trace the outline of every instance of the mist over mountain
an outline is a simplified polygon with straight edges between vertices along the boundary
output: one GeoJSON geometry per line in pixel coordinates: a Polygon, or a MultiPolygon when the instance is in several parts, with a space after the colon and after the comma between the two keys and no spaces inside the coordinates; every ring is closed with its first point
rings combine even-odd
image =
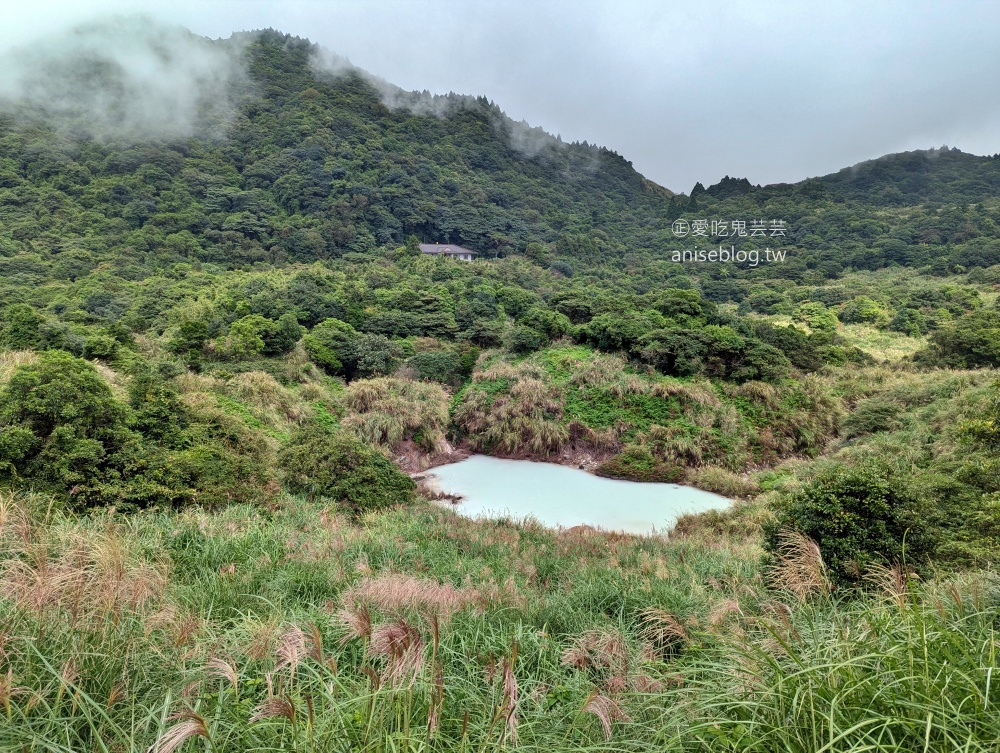
{"type": "Polygon", "coordinates": [[[138,139],[174,139],[195,136],[222,137],[235,112],[237,94],[246,85],[243,53],[248,37],[235,35],[225,43],[214,42],[143,16],[114,17],[78,26],[25,47],[7,50],[0,58],[0,111],[36,116],[98,136],[138,139]]]}
{"type": "MultiPolygon", "coordinates": [[[[996,196],[1000,172],[996,158],[970,156],[953,149],[891,155],[820,178],[762,187],[733,178],[677,196],[637,174],[625,157],[587,142],[571,143],[508,117],[486,97],[405,91],[314,43],[270,30],[236,33],[226,40],[208,40],[138,15],[89,24],[6,55],[5,74],[0,82],[0,114],[6,147],[0,160],[0,183],[5,189],[5,248],[38,248],[60,214],[37,208],[39,192],[54,195],[80,219],[61,230],[58,244],[101,238],[111,248],[187,247],[190,256],[225,264],[334,258],[402,243],[406,237],[468,245],[486,257],[524,252],[534,242],[550,249],[531,253],[550,264],[560,257],[591,261],[631,252],[662,254],[702,239],[673,233],[674,220],[778,218],[789,224],[785,239],[832,268],[893,263],[870,250],[886,237],[966,242],[981,237],[975,222],[942,223],[936,209],[922,208],[899,220],[881,215],[874,235],[869,226],[879,208],[979,202],[996,196]],[[833,220],[845,208],[852,218],[833,220]]],[[[803,275],[812,263],[800,254],[792,264],[803,275]]],[[[941,248],[918,253],[920,259],[942,258],[941,248]]],[[[754,243],[737,236],[736,245],[754,243]]]]}

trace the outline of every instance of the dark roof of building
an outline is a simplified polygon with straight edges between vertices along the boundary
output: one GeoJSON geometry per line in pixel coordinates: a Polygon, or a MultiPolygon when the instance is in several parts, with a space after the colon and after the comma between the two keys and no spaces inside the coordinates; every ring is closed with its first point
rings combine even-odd
{"type": "Polygon", "coordinates": [[[477,252],[454,244],[419,244],[420,252],[427,254],[440,254],[451,255],[466,254],[477,255],[477,252]]]}

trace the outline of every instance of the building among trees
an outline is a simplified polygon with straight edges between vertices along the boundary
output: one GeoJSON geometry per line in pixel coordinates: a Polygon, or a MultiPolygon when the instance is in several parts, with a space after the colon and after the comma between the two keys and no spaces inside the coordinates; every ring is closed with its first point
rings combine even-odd
{"type": "Polygon", "coordinates": [[[419,244],[419,247],[422,254],[435,255],[441,255],[456,259],[472,261],[478,253],[474,251],[457,245],[419,244]]]}

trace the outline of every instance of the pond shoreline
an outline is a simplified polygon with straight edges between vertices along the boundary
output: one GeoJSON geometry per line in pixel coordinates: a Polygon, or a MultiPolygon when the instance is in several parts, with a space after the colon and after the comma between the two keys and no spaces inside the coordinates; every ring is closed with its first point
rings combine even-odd
{"type": "Polygon", "coordinates": [[[736,502],[732,498],[679,483],[635,482],[606,478],[566,464],[475,454],[466,458],[412,473],[421,495],[434,503],[468,517],[505,518],[532,518],[548,528],[565,529],[583,525],[599,530],[635,535],[663,535],[671,531],[680,518],[712,509],[727,509],[736,502]]]}
{"type": "Polygon", "coordinates": [[[614,452],[597,450],[591,447],[572,446],[566,450],[554,455],[543,455],[526,451],[510,453],[498,453],[478,451],[464,445],[453,446],[446,443],[444,447],[435,452],[428,452],[418,446],[411,440],[405,440],[394,452],[394,460],[401,469],[412,477],[426,472],[435,467],[461,461],[475,455],[481,455],[503,459],[550,463],[574,468],[591,473],[603,462],[614,456],[614,452]]]}

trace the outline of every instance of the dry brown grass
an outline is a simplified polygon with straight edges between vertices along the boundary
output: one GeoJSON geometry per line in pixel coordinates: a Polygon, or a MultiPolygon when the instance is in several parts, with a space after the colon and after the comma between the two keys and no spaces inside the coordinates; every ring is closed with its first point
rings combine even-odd
{"type": "Polygon", "coordinates": [[[899,563],[889,566],[874,562],[865,573],[865,581],[872,586],[881,594],[890,600],[901,609],[906,606],[911,594],[911,584],[917,577],[915,573],[910,572],[899,563]]]}
{"type": "Polygon", "coordinates": [[[449,422],[448,394],[440,384],[384,377],[353,382],[345,390],[343,396],[346,413],[342,425],[363,441],[391,450],[395,449],[406,439],[416,438],[420,447],[428,452],[440,452],[445,446],[445,435],[449,422]]]}
{"type": "Polygon", "coordinates": [[[830,583],[828,579],[819,546],[807,536],[796,531],[784,530],[778,534],[778,557],[769,574],[772,582],[776,588],[792,593],[802,602],[815,593],[827,594],[830,590],[830,583]]]}
{"type": "Polygon", "coordinates": [[[173,385],[183,394],[223,391],[225,385],[224,381],[210,375],[186,371],[173,378],[173,385]]]}
{"type": "Polygon", "coordinates": [[[7,559],[0,566],[0,594],[24,610],[42,616],[66,615],[74,626],[82,628],[101,622],[109,616],[117,619],[126,614],[142,613],[149,606],[161,602],[167,583],[167,566],[165,561],[148,561],[139,555],[136,545],[126,528],[109,524],[102,532],[84,531],[74,527],[56,532],[40,524],[31,534],[18,540],[5,537],[7,559]]]}
{"type": "Polygon", "coordinates": [[[192,711],[184,711],[169,716],[168,720],[176,720],[176,724],[165,730],[147,753],[173,753],[181,748],[187,740],[199,737],[211,742],[206,720],[198,714],[192,711]]]}
{"type": "Polygon", "coordinates": [[[373,629],[369,647],[369,655],[382,658],[384,662],[381,677],[382,684],[394,687],[413,683],[423,664],[423,640],[419,630],[402,618],[397,618],[389,622],[378,626],[373,629]]]}
{"type": "Polygon", "coordinates": [[[281,362],[283,370],[281,375],[290,383],[298,383],[304,385],[321,385],[324,380],[324,376],[322,372],[310,359],[302,344],[300,342],[293,350],[285,355],[281,362]]]}
{"type": "Polygon", "coordinates": [[[632,721],[629,716],[618,702],[610,697],[601,693],[596,689],[594,689],[581,709],[581,713],[593,714],[600,721],[606,740],[610,742],[612,735],[612,724],[616,721],[632,721]]]}
{"type": "Polygon", "coordinates": [[[677,425],[665,426],[653,425],[647,431],[636,434],[638,443],[647,446],[660,458],[682,465],[697,466],[714,454],[715,437],[711,430],[701,426],[693,435],[685,427],[677,425]]]}
{"type": "Polygon", "coordinates": [[[272,376],[265,372],[253,371],[237,374],[225,383],[225,393],[244,404],[254,416],[271,428],[286,430],[293,426],[300,424],[312,414],[312,409],[295,393],[282,385],[272,376]]]}
{"type": "Polygon", "coordinates": [[[501,713],[505,718],[504,738],[514,746],[518,745],[518,730],[519,718],[518,714],[519,694],[519,684],[513,670],[517,655],[517,643],[512,646],[512,654],[504,660],[501,674],[502,682],[501,713]]]}
{"type": "Polygon", "coordinates": [[[684,401],[699,405],[717,408],[721,406],[721,402],[715,393],[710,383],[701,381],[687,382],[671,379],[666,379],[651,384],[651,394],[661,398],[679,397],[684,401]]]}
{"type": "Polygon", "coordinates": [[[91,364],[108,385],[116,399],[123,401],[128,401],[128,384],[130,380],[128,376],[118,373],[108,366],[97,360],[92,360],[91,364]]]}
{"type": "Polygon", "coordinates": [[[688,641],[688,634],[683,624],[673,615],[662,608],[650,607],[642,611],[642,637],[660,653],[671,653],[688,641]]]}
{"type": "Polygon", "coordinates": [[[365,620],[359,618],[363,613],[358,611],[370,608],[389,615],[417,614],[425,618],[448,619],[457,612],[477,603],[481,595],[473,588],[459,588],[406,574],[384,573],[374,577],[364,578],[344,592],[342,599],[346,609],[350,610],[351,619],[343,620],[351,632],[361,634],[358,627],[366,621],[370,624],[370,617],[365,620]]]}
{"type": "Polygon", "coordinates": [[[15,370],[21,366],[33,363],[38,360],[38,354],[33,351],[0,351],[0,388],[8,381],[15,370]]]}
{"type": "Polygon", "coordinates": [[[584,361],[574,361],[575,367],[568,383],[582,387],[598,387],[619,398],[634,394],[648,394],[651,388],[647,381],[636,375],[627,372],[628,363],[623,357],[616,355],[596,354],[584,361]]]}
{"type": "Polygon", "coordinates": [[[545,382],[545,373],[537,366],[526,362],[516,365],[500,362],[473,377],[474,385],[468,391],[455,413],[455,423],[468,434],[470,443],[477,449],[507,454],[528,453],[544,456],[553,454],[563,448],[570,438],[569,428],[561,422],[562,408],[559,391],[545,382]],[[499,381],[508,383],[506,391],[494,394],[474,387],[475,383],[499,381]]]}
{"type": "Polygon", "coordinates": [[[720,467],[708,465],[692,470],[686,478],[687,482],[700,489],[731,498],[745,498],[752,497],[760,491],[759,485],[751,478],[737,474],[720,467]]]}
{"type": "Polygon", "coordinates": [[[568,382],[579,387],[599,387],[618,398],[636,394],[651,395],[664,399],[675,397],[691,405],[718,408],[721,403],[708,381],[688,382],[670,378],[653,381],[628,372],[628,361],[620,355],[595,354],[584,361],[568,358],[562,365],[573,370],[568,382]]]}
{"type": "Polygon", "coordinates": [[[562,365],[574,367],[572,375],[568,381],[572,384],[580,386],[599,387],[619,382],[628,364],[624,358],[618,355],[602,354],[597,353],[587,360],[579,361],[574,358],[566,360],[562,365]]]}
{"type": "Polygon", "coordinates": [[[585,632],[576,638],[570,646],[564,650],[561,659],[564,666],[576,669],[599,669],[611,677],[627,677],[631,663],[631,650],[625,637],[619,630],[607,629],[593,629],[585,632]]]}
{"type": "Polygon", "coordinates": [[[750,381],[740,384],[726,385],[726,392],[733,397],[741,397],[746,398],[755,403],[761,404],[771,410],[775,410],[780,407],[781,393],[779,389],[773,385],[764,382],[750,381]]]}

